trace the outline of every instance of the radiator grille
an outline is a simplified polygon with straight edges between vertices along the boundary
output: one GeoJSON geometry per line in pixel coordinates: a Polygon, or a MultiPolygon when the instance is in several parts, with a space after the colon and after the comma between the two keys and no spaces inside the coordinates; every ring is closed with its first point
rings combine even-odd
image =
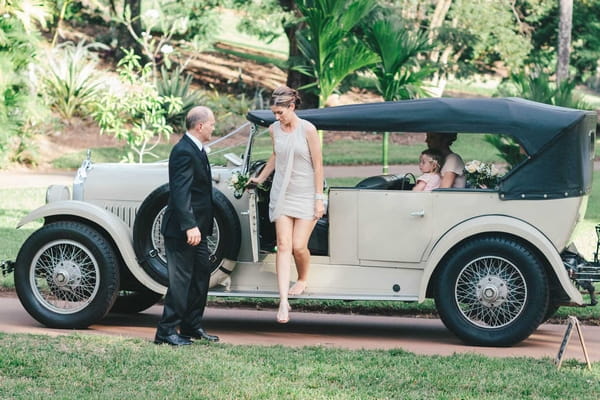
{"type": "Polygon", "coordinates": [[[128,225],[131,230],[134,224],[136,214],[138,210],[137,207],[126,206],[122,205],[110,204],[105,204],[104,208],[108,211],[116,215],[128,225]]]}

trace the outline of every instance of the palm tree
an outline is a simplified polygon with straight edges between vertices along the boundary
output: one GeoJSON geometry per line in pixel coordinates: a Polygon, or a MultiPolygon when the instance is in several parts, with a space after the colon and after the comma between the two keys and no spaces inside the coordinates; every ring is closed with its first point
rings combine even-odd
{"type": "MultiPolygon", "coordinates": [[[[431,49],[428,37],[425,33],[414,33],[406,29],[403,25],[389,17],[382,17],[369,24],[365,31],[365,40],[370,49],[379,56],[379,62],[371,68],[377,79],[377,89],[386,101],[424,97],[429,97],[429,93],[423,89],[423,81],[435,71],[430,68],[421,66],[417,56],[431,49]]],[[[382,145],[383,169],[384,174],[388,173],[388,164],[389,132],[385,132],[382,145]]]]}
{"type": "Polygon", "coordinates": [[[296,66],[297,70],[316,79],[316,83],[308,85],[317,88],[319,96],[319,106],[323,108],[327,99],[347,76],[357,70],[372,64],[377,61],[377,56],[355,37],[352,31],[359,23],[376,5],[375,0],[357,0],[350,2],[343,0],[302,0],[298,2],[298,7],[304,16],[308,31],[301,32],[298,38],[300,51],[308,61],[308,65],[296,66]]]}

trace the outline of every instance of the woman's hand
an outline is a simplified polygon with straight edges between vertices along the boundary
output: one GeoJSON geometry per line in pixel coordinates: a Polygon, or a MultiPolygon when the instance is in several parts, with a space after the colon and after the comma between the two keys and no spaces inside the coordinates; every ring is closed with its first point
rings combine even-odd
{"type": "Polygon", "coordinates": [[[315,216],[314,216],[316,220],[320,219],[324,214],[325,209],[324,208],[324,201],[320,199],[316,200],[315,201],[315,216]]]}
{"type": "Polygon", "coordinates": [[[253,188],[263,183],[265,181],[263,180],[262,180],[257,177],[250,177],[246,185],[246,188],[253,188]]]}

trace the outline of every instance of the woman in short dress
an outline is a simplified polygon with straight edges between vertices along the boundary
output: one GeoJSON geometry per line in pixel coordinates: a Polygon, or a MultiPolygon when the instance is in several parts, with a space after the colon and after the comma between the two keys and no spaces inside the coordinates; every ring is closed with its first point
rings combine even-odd
{"type": "Polygon", "coordinates": [[[269,128],[273,144],[273,153],[259,175],[249,181],[260,185],[275,170],[270,196],[269,212],[270,220],[275,222],[277,242],[276,267],[280,300],[277,321],[281,323],[288,323],[290,309],[288,295],[300,295],[306,290],[310,261],[310,253],[308,249],[308,241],[317,220],[323,216],[324,208],[322,151],[317,131],[313,124],[298,117],[295,111],[301,100],[297,91],[286,86],[281,86],[272,93],[271,108],[277,120],[269,128]],[[292,254],[296,265],[299,280],[289,289],[292,254]]]}

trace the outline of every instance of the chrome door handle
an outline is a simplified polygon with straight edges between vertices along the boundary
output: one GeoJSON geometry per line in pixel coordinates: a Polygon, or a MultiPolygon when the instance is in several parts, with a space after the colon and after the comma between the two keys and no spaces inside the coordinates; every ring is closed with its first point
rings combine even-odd
{"type": "Polygon", "coordinates": [[[410,216],[423,217],[425,215],[425,211],[423,210],[419,210],[421,211],[415,211],[410,213],[410,216]]]}
{"type": "Polygon", "coordinates": [[[247,211],[241,211],[240,214],[243,215],[249,215],[249,210],[247,211]]]}

